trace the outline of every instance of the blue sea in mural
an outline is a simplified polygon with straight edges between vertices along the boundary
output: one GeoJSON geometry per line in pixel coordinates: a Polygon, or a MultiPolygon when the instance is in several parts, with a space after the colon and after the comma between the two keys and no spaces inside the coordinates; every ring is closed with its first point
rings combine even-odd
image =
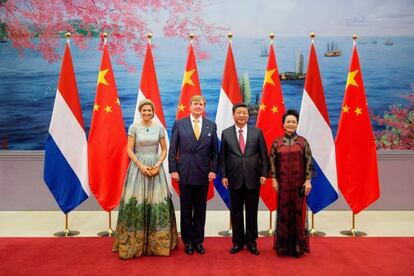
{"type": "MultiPolygon", "coordinates": [[[[22,56],[8,43],[0,43],[0,149],[21,150],[36,150],[43,149],[47,135],[60,69],[60,62],[50,64],[41,57],[39,53],[27,49],[22,56]]],[[[393,45],[387,46],[383,37],[366,37],[358,47],[368,104],[374,114],[381,115],[393,104],[407,104],[404,96],[412,92],[412,85],[414,81],[414,37],[392,37],[393,45]]],[[[335,136],[339,118],[352,49],[352,40],[348,37],[318,37],[315,42],[332,129],[335,136]],[[327,46],[332,41],[342,50],[342,56],[333,58],[324,57],[327,46]]],[[[182,81],[182,75],[186,60],[186,42],[174,39],[159,38],[153,40],[155,63],[167,127],[170,132],[174,120],[182,81]]],[[[97,50],[98,41],[93,39],[84,51],[72,46],[72,54],[86,130],[88,133],[95,94],[96,82],[102,53],[97,50]]],[[[259,55],[269,40],[248,38],[236,39],[232,40],[238,76],[248,72],[252,91],[252,103],[260,96],[267,59],[259,55]]],[[[202,91],[207,100],[206,115],[214,121],[220,89],[227,46],[227,43],[206,46],[211,58],[202,61],[198,60],[198,67],[202,91]]],[[[126,52],[126,61],[137,68],[136,73],[128,73],[124,67],[117,65],[113,56],[112,61],[126,128],[132,123],[141,73],[143,58],[137,56],[132,52],[126,52]]],[[[303,53],[306,69],[310,43],[309,38],[279,37],[275,45],[279,72],[293,71],[295,56],[303,53]]],[[[286,107],[300,109],[304,81],[283,81],[282,86],[286,107]]],[[[64,39],[59,52],[63,53],[64,39]]],[[[374,129],[379,128],[373,121],[374,129]]]]}

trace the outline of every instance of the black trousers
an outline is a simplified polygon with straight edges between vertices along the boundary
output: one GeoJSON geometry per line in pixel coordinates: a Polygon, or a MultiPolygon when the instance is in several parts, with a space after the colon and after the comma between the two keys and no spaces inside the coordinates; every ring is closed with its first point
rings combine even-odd
{"type": "Polygon", "coordinates": [[[254,189],[248,189],[244,183],[239,189],[229,189],[230,193],[231,205],[231,220],[233,232],[233,236],[232,240],[234,245],[238,245],[243,246],[244,244],[256,246],[256,240],[258,237],[258,226],[257,222],[258,208],[260,188],[254,189]],[[245,231],[244,224],[243,210],[245,206],[245,213],[246,229],[245,231]]]}
{"type": "Polygon", "coordinates": [[[204,234],[206,215],[206,208],[208,189],[208,185],[186,185],[179,183],[180,193],[180,207],[181,209],[180,214],[181,236],[184,244],[193,244],[193,245],[204,242],[204,234]]]}

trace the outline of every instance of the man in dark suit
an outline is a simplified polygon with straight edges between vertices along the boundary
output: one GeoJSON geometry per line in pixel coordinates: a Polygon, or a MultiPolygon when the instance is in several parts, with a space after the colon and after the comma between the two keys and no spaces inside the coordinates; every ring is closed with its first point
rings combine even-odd
{"type": "Polygon", "coordinates": [[[229,191],[231,202],[231,220],[233,232],[233,247],[229,250],[232,255],[242,250],[245,245],[252,254],[256,255],[260,254],[257,248],[256,240],[258,236],[257,218],[260,188],[265,181],[268,174],[268,160],[267,149],[264,137],[262,131],[256,127],[246,126],[249,118],[248,107],[243,103],[233,105],[233,118],[236,124],[224,130],[223,130],[221,139],[220,162],[220,166],[222,178],[222,183],[229,191]],[[243,207],[245,207],[246,215],[246,232],[244,228],[243,207]]]}
{"type": "Polygon", "coordinates": [[[173,126],[169,152],[169,171],[173,180],[179,181],[180,201],[181,236],[185,246],[185,252],[191,256],[195,249],[199,254],[204,254],[205,250],[203,246],[207,196],[210,181],[215,179],[218,166],[218,142],[215,123],[207,119],[202,116],[205,109],[205,97],[197,95],[192,97],[190,101],[190,116],[176,121],[173,126]]]}

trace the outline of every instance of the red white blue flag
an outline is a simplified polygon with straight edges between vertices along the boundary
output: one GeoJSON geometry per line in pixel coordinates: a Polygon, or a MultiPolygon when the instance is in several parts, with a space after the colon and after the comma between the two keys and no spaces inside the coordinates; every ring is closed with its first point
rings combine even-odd
{"type": "MultiPolygon", "coordinates": [[[[223,76],[222,85],[219,97],[217,113],[216,114],[217,135],[220,143],[222,131],[227,128],[234,124],[232,113],[232,109],[233,105],[237,103],[242,102],[242,98],[239,85],[235,63],[232,50],[231,43],[229,43],[225,66],[223,76]]],[[[224,188],[221,182],[221,175],[219,174],[214,183],[216,190],[228,208],[230,209],[230,196],[228,190],[224,188]]]]}
{"type": "Polygon", "coordinates": [[[312,152],[313,159],[314,175],[311,180],[312,185],[312,189],[307,199],[308,206],[315,214],[337,200],[338,196],[338,189],[335,150],[335,145],[332,134],[319,68],[316,54],[313,42],[311,45],[307,72],[299,118],[297,133],[306,138],[310,145],[312,152]]]}
{"type": "Polygon", "coordinates": [[[44,180],[54,197],[62,211],[66,214],[78,206],[89,197],[88,167],[87,150],[87,142],[76,82],[69,46],[69,42],[67,42],[63,59],[62,66],[49,129],[49,134],[45,144],[44,180]]]}

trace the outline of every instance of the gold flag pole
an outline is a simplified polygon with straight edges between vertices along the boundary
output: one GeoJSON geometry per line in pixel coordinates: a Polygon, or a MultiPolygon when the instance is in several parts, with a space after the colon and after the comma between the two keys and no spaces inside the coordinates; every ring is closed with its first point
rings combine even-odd
{"type": "Polygon", "coordinates": [[[111,216],[111,211],[109,211],[108,214],[109,214],[108,221],[108,229],[104,231],[98,232],[97,235],[103,237],[107,236],[111,237],[115,235],[115,231],[112,229],[111,216]]]}
{"type": "MultiPolygon", "coordinates": [[[[311,230],[310,228],[309,233],[311,236],[318,237],[325,236],[326,234],[326,233],[319,231],[318,232],[315,228],[315,221],[314,214],[312,211],[311,218],[311,230]]],[[[313,32],[311,32],[310,35],[311,40],[311,44],[314,44],[314,40],[316,36],[317,35],[313,32]]]]}
{"type": "Polygon", "coordinates": [[[227,230],[221,231],[217,234],[224,237],[231,237],[232,235],[232,229],[231,218],[230,216],[229,225],[229,229],[227,230]]]}
{"type": "MultiPolygon", "coordinates": [[[[81,233],[79,231],[75,231],[69,230],[68,225],[68,214],[65,214],[65,227],[63,231],[57,232],[53,234],[54,236],[61,237],[68,237],[78,235],[81,233]]],[[[65,35],[66,39],[66,43],[69,44],[70,42],[71,34],[70,32],[66,32],[65,35]]]]}
{"type": "MultiPolygon", "coordinates": [[[[108,214],[109,215],[108,220],[108,228],[107,230],[98,232],[97,235],[102,237],[107,236],[112,237],[110,236],[114,236],[115,232],[112,228],[111,217],[111,211],[109,211],[108,214]]],[[[102,32],[103,44],[106,45],[107,43],[107,39],[108,35],[105,31],[103,34],[102,32]]]]}
{"type": "Polygon", "coordinates": [[[356,230],[355,225],[355,213],[352,213],[352,229],[350,230],[346,230],[339,232],[343,235],[355,237],[366,236],[367,234],[367,233],[360,231],[356,230]]]}
{"type": "MultiPolygon", "coordinates": [[[[221,231],[217,234],[225,237],[232,236],[232,229],[231,218],[231,214],[230,216],[229,229],[227,230],[221,231]]],[[[230,44],[232,43],[232,39],[233,35],[230,31],[227,36],[229,41],[229,45],[230,44]]]]}
{"type": "Polygon", "coordinates": [[[269,229],[267,230],[261,231],[260,230],[259,235],[267,237],[269,237],[273,235],[272,220],[272,212],[274,212],[269,210],[269,229]]]}
{"type": "Polygon", "coordinates": [[[326,236],[326,233],[319,231],[318,232],[315,228],[315,223],[314,214],[312,211],[311,220],[311,230],[310,228],[309,233],[311,236],[318,237],[326,236]]]}
{"type": "Polygon", "coordinates": [[[65,214],[65,229],[63,231],[57,232],[53,234],[54,236],[63,237],[69,237],[74,236],[80,234],[80,232],[78,231],[73,231],[69,230],[68,225],[68,214],[65,214]]]}
{"type": "MultiPolygon", "coordinates": [[[[353,211],[352,216],[352,229],[350,230],[346,230],[339,232],[343,235],[356,237],[354,236],[366,236],[367,234],[367,233],[356,230],[355,225],[355,214],[353,211]]],[[[355,34],[354,33],[352,37],[353,41],[353,46],[355,46],[356,42],[358,36],[355,34]]]]}
{"type": "MultiPolygon", "coordinates": [[[[272,220],[272,212],[274,211],[269,210],[269,229],[267,230],[261,231],[260,230],[259,235],[264,236],[271,236],[273,235],[272,220]]],[[[272,45],[274,41],[275,35],[273,32],[269,34],[270,41],[270,45],[272,45]]]]}

